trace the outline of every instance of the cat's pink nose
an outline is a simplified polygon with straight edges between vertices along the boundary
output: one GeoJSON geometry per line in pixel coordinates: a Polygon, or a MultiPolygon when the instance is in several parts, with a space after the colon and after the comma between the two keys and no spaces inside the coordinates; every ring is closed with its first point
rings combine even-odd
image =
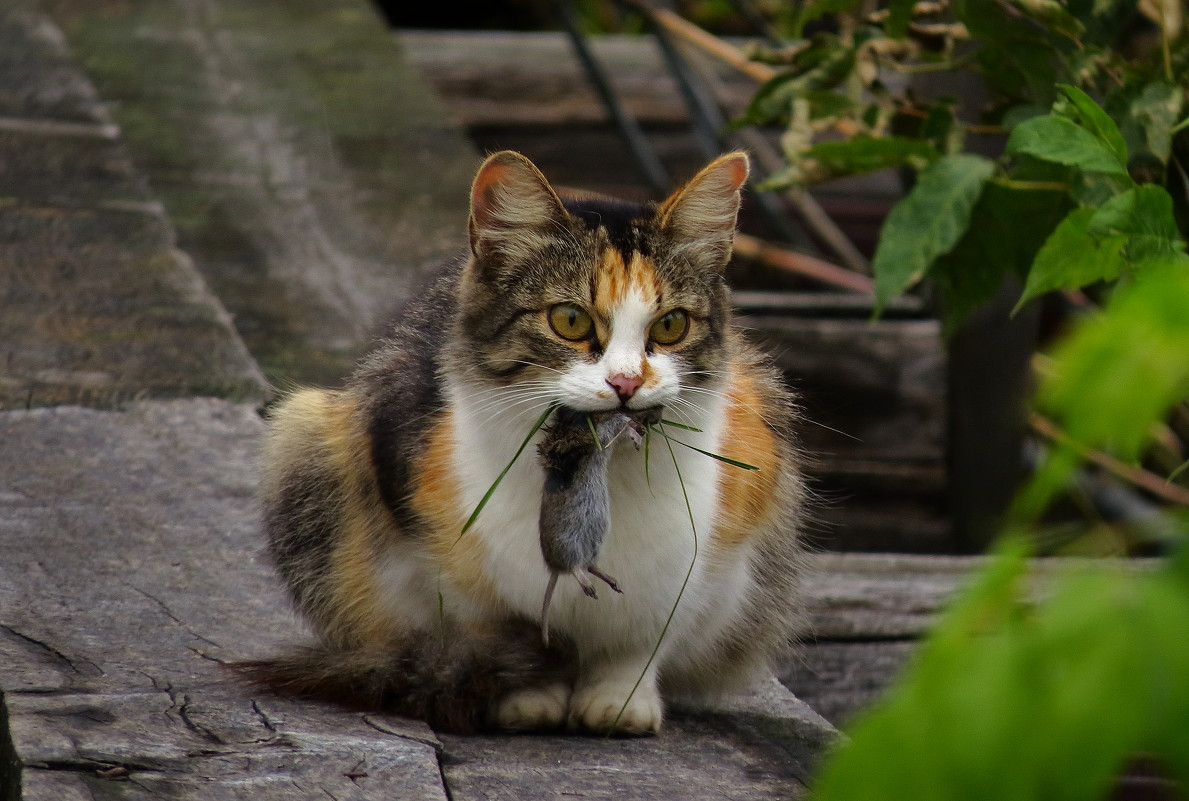
{"type": "Polygon", "coordinates": [[[642,376],[628,376],[616,374],[606,379],[607,383],[614,389],[621,402],[626,404],[628,400],[632,398],[643,382],[642,376]]]}

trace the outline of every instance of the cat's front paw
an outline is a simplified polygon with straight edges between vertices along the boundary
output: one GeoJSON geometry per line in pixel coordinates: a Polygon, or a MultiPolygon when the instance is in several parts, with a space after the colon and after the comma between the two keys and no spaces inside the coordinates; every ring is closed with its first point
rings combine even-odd
{"type": "Polygon", "coordinates": [[[632,695],[632,685],[619,682],[606,682],[588,686],[575,692],[571,700],[569,712],[569,727],[601,734],[638,735],[654,735],[659,732],[663,716],[662,702],[656,689],[643,682],[632,695]]]}
{"type": "Polygon", "coordinates": [[[558,728],[565,722],[571,691],[569,687],[561,683],[540,687],[529,688],[512,692],[499,701],[495,713],[496,724],[500,729],[519,732],[549,730],[558,728]]]}

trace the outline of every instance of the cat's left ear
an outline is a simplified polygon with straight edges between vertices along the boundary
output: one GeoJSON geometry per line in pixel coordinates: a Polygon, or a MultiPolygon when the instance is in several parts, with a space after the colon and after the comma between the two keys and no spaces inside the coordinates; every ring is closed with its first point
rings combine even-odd
{"type": "Polygon", "coordinates": [[[479,169],[472,186],[469,225],[471,252],[480,260],[489,259],[499,262],[512,261],[531,253],[552,236],[558,221],[565,218],[566,213],[560,199],[537,168],[527,157],[513,151],[503,151],[490,156],[479,169]]]}
{"type": "Polygon", "coordinates": [[[714,270],[722,270],[730,258],[741,200],[741,190],[749,174],[749,158],[744,152],[733,152],[720,157],[708,165],[661,204],[657,213],[662,229],[674,236],[676,246],[685,251],[695,262],[714,270]]]}

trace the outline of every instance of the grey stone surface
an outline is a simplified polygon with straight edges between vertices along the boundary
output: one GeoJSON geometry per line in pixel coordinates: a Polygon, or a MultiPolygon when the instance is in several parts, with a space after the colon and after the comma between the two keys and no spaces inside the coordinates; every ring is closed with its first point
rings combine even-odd
{"type": "Polygon", "coordinates": [[[773,679],[748,695],[733,699],[714,709],[674,709],[660,737],[644,739],[610,739],[594,737],[462,737],[443,735],[443,770],[453,801],[488,799],[527,801],[573,797],[622,801],[634,799],[679,799],[686,801],[729,799],[796,799],[806,797],[806,785],[817,757],[835,736],[830,725],[773,679]]]}
{"type": "Polygon", "coordinates": [[[133,403],[123,413],[69,407],[0,413],[0,687],[7,712],[7,743],[0,742],[0,798],[47,799],[82,798],[444,798],[434,734],[421,723],[345,712],[283,699],[255,698],[235,683],[221,662],[263,654],[303,635],[260,553],[254,492],[256,443],[263,424],[249,407],[208,399],[133,403]]]}
{"type": "Polygon", "coordinates": [[[84,75],[74,67],[56,29],[27,2],[13,2],[0,11],[0,70],[0,103],[0,123],[0,347],[0,409],[67,403],[112,406],[130,398],[202,394],[260,401],[266,394],[261,374],[232,328],[229,317],[174,245],[173,230],[145,188],[84,75]]]}
{"type": "Polygon", "coordinates": [[[47,0],[46,4],[122,130],[130,152],[178,228],[180,244],[234,316],[239,331],[269,378],[278,384],[335,382],[349,369],[377,320],[404,298],[425,269],[464,248],[468,181],[479,159],[400,51],[368,0],[47,0]]]}
{"type": "Polygon", "coordinates": [[[420,722],[343,712],[285,699],[253,697],[230,679],[220,662],[263,655],[303,637],[260,550],[254,493],[256,444],[263,425],[250,408],[210,399],[138,402],[121,412],[62,407],[0,414],[5,458],[0,458],[0,676],[11,742],[0,746],[0,787],[24,786],[22,798],[58,799],[65,791],[98,797],[313,798],[325,790],[340,798],[443,798],[442,775],[452,798],[552,798],[572,793],[598,798],[801,798],[814,760],[834,733],[821,718],[775,683],[716,710],[676,710],[661,737],[629,740],[568,737],[438,737],[420,722]]]}

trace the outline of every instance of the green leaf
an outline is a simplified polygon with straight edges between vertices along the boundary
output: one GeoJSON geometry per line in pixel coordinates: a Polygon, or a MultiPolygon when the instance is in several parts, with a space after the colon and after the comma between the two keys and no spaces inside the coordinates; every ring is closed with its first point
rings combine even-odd
{"type": "Polygon", "coordinates": [[[973,41],[980,45],[977,56],[983,76],[992,92],[1003,100],[1028,103],[1048,109],[1056,97],[1055,83],[1064,75],[1063,58],[1058,41],[1037,25],[1005,4],[982,0],[955,0],[953,7],[958,19],[965,24],[973,41]]]}
{"type": "Polygon", "coordinates": [[[1167,162],[1170,155],[1173,130],[1177,123],[1184,105],[1185,95],[1180,87],[1169,83],[1157,82],[1147,85],[1138,97],[1130,105],[1131,114],[1143,131],[1148,149],[1162,161],[1167,162]]]}
{"type": "Polygon", "coordinates": [[[1091,98],[1086,93],[1074,86],[1062,84],[1058,86],[1063,96],[1054,104],[1053,113],[1058,116],[1070,120],[1090,133],[1108,150],[1117,161],[1125,166],[1128,159],[1128,150],[1124,139],[1113,119],[1091,98]]]}
{"type": "Polygon", "coordinates": [[[1075,40],[1085,32],[1085,27],[1080,20],[1068,11],[1063,4],[1052,0],[1011,0],[1011,4],[1055,33],[1075,40]]]}
{"type": "Polygon", "coordinates": [[[810,121],[834,118],[852,113],[859,108],[859,104],[850,98],[840,93],[829,91],[805,91],[800,96],[809,102],[809,117],[810,121]]]}
{"type": "Polygon", "coordinates": [[[971,312],[994,297],[1007,275],[1027,276],[1038,251],[1069,210],[1071,203],[1059,180],[1065,169],[1041,162],[1030,162],[1027,169],[1015,171],[1023,178],[1033,178],[1036,182],[993,179],[986,184],[971,216],[971,224],[957,246],[937,260],[927,275],[942,295],[944,312],[944,332],[948,337],[971,312]]]}
{"type": "MultiPolygon", "coordinates": [[[[759,467],[726,457],[698,447],[694,446],[672,437],[664,430],[664,426],[673,424],[663,420],[660,425],[661,432],[667,442],[677,444],[712,458],[742,469],[754,471],[760,471],[759,467]]],[[[683,426],[677,427],[689,428],[683,426]]]]}
{"type": "Polygon", "coordinates": [[[702,433],[703,430],[692,426],[665,419],[660,420],[664,425],[692,432],[702,433]]]}
{"type": "Polygon", "coordinates": [[[962,237],[970,224],[971,214],[987,180],[995,171],[994,163],[984,158],[969,154],[953,154],[935,161],[918,174],[916,186],[892,209],[882,228],[879,244],[873,260],[877,305],[881,307],[924,276],[938,257],[952,249],[962,237]]]}
{"type": "Polygon", "coordinates": [[[806,96],[815,97],[821,103],[820,93],[834,88],[848,77],[855,64],[854,50],[843,43],[833,34],[817,34],[807,48],[798,52],[788,70],[777,75],[760,87],[740,120],[738,125],[787,124],[793,101],[806,96]]]}
{"type": "Polygon", "coordinates": [[[1110,199],[1097,210],[1091,219],[1088,227],[1089,233],[1102,237],[1121,235],[1127,237],[1125,254],[1130,262],[1137,265],[1147,259],[1160,258],[1182,252],[1184,247],[1174,216],[1172,198],[1164,188],[1156,185],[1141,185],[1110,199]]]}
{"type": "MultiPolygon", "coordinates": [[[[1153,424],[1162,418],[1172,405],[1189,397],[1189,283],[1189,256],[1182,253],[1144,261],[1135,275],[1134,281],[1118,288],[1104,312],[1082,323],[1054,354],[1053,371],[1042,386],[1038,398],[1041,407],[1054,416],[1076,446],[1105,450],[1124,460],[1134,460],[1148,440],[1153,424]]],[[[1038,513],[1078,464],[1074,444],[1058,447],[1035,475],[1022,499],[1022,508],[1029,514],[1038,513]]]]}
{"type": "Polygon", "coordinates": [[[985,564],[932,632],[888,697],[849,728],[850,741],[839,745],[818,772],[813,798],[817,801],[944,801],[967,799],[1074,801],[1107,797],[1121,770],[1138,754],[1152,755],[1157,763],[1181,773],[1189,760],[1189,684],[1182,680],[1189,670],[1189,583],[1169,569],[1148,573],[1114,566],[1110,569],[1067,568],[1045,582],[1044,601],[1034,606],[1025,600],[1026,563],[1019,536],[1009,539],[1008,548],[985,564]]]}
{"type": "Polygon", "coordinates": [[[816,20],[825,15],[853,9],[857,4],[858,0],[804,0],[791,5],[794,10],[795,15],[790,25],[791,38],[801,38],[801,33],[805,24],[816,20]]]}
{"type": "Polygon", "coordinates": [[[917,0],[891,0],[887,5],[887,12],[888,16],[883,29],[889,37],[896,39],[904,39],[912,19],[913,9],[917,0]]]}
{"type": "Polygon", "coordinates": [[[1056,228],[1037,254],[1030,271],[1021,297],[1016,307],[1016,312],[1030,300],[1051,290],[1079,288],[1099,281],[1117,278],[1128,264],[1122,253],[1128,240],[1122,235],[1095,235],[1091,230],[1091,223],[1098,210],[1090,208],[1080,208],[1069,214],[1056,228]]]}
{"type": "Polygon", "coordinates": [[[802,158],[803,170],[813,176],[813,180],[823,180],[830,177],[861,174],[885,168],[910,165],[919,169],[940,158],[940,153],[928,142],[896,136],[876,137],[860,134],[846,140],[825,142],[815,145],[804,153],[802,158]]]}
{"type": "Polygon", "coordinates": [[[603,450],[604,446],[599,437],[598,431],[591,414],[587,414],[585,417],[588,429],[593,438],[598,450],[603,450]]]}
{"type": "Polygon", "coordinates": [[[1098,172],[1127,177],[1125,158],[1121,161],[1112,149],[1092,133],[1067,118],[1053,115],[1026,120],[1012,130],[1004,152],[1010,154],[1023,153],[1049,161],[1075,167],[1087,172],[1098,172]]]}

